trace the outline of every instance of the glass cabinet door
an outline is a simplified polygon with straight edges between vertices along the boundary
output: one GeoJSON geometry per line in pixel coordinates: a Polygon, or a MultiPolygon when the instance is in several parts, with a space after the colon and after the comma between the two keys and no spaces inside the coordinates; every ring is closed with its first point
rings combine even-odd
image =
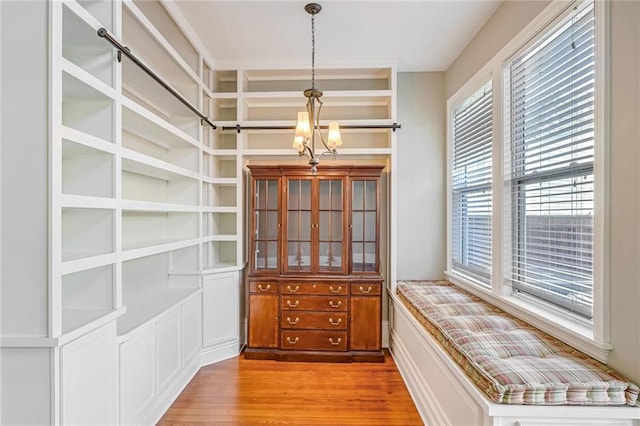
{"type": "Polygon", "coordinates": [[[288,179],[286,191],[287,195],[286,210],[287,229],[286,230],[286,260],[285,269],[289,271],[311,272],[312,246],[312,179],[288,179]]]}
{"type": "Polygon", "coordinates": [[[319,188],[318,209],[318,245],[319,249],[318,256],[319,260],[317,269],[321,272],[346,272],[345,265],[345,254],[346,248],[343,240],[344,228],[344,220],[343,179],[319,179],[318,184],[319,188]]]}
{"type": "Polygon", "coordinates": [[[377,196],[378,192],[377,187],[378,183],[377,179],[352,180],[351,196],[352,202],[351,239],[351,262],[352,272],[370,272],[377,273],[379,269],[378,261],[379,257],[378,250],[378,201],[377,196]]]}
{"type": "Polygon", "coordinates": [[[253,258],[254,270],[259,271],[271,270],[278,271],[278,259],[279,255],[278,244],[279,223],[278,220],[278,179],[255,179],[254,219],[254,260],[253,258]]]}

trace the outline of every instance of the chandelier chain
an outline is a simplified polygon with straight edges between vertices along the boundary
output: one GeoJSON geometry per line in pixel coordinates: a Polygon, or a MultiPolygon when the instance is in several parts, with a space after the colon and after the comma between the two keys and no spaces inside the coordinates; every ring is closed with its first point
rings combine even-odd
{"type": "Polygon", "coordinates": [[[312,89],[315,89],[315,13],[311,15],[311,21],[312,41],[312,89]]]}

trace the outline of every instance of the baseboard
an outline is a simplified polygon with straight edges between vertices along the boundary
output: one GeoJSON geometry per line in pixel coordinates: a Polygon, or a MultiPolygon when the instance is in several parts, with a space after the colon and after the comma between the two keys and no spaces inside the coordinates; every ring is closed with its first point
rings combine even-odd
{"type": "Polygon", "coordinates": [[[187,366],[183,367],[181,374],[177,375],[174,379],[164,390],[150,407],[144,413],[136,424],[157,424],[162,417],[195,375],[199,371],[200,367],[198,358],[194,357],[187,366]]]}
{"type": "Polygon", "coordinates": [[[242,346],[237,338],[233,340],[221,343],[211,347],[203,348],[200,353],[200,366],[210,365],[239,355],[242,349],[242,346]]]}
{"type": "Polygon", "coordinates": [[[389,326],[389,322],[388,320],[384,320],[383,322],[382,320],[382,347],[384,348],[388,348],[390,347],[389,342],[390,338],[389,337],[389,331],[390,333],[389,326]]]}

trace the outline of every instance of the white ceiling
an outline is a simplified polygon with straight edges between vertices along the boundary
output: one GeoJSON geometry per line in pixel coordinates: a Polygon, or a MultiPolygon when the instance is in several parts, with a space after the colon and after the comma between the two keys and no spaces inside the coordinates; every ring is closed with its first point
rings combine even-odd
{"type": "MultiPolygon", "coordinates": [[[[380,65],[397,65],[399,71],[445,71],[500,4],[502,0],[439,0],[387,1],[321,0],[322,10],[316,17],[316,67],[380,65]]],[[[309,1],[265,1],[173,0],[210,53],[218,69],[253,66],[311,67],[311,16],[305,12],[304,5],[309,1]]]]}

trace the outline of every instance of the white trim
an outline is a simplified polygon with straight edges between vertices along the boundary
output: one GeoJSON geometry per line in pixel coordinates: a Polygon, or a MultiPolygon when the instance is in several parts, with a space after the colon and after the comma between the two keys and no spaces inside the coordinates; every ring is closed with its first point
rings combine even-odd
{"type": "Polygon", "coordinates": [[[201,367],[219,362],[228,359],[239,356],[243,347],[238,338],[212,346],[202,348],[200,352],[200,365],[201,367]]]}

